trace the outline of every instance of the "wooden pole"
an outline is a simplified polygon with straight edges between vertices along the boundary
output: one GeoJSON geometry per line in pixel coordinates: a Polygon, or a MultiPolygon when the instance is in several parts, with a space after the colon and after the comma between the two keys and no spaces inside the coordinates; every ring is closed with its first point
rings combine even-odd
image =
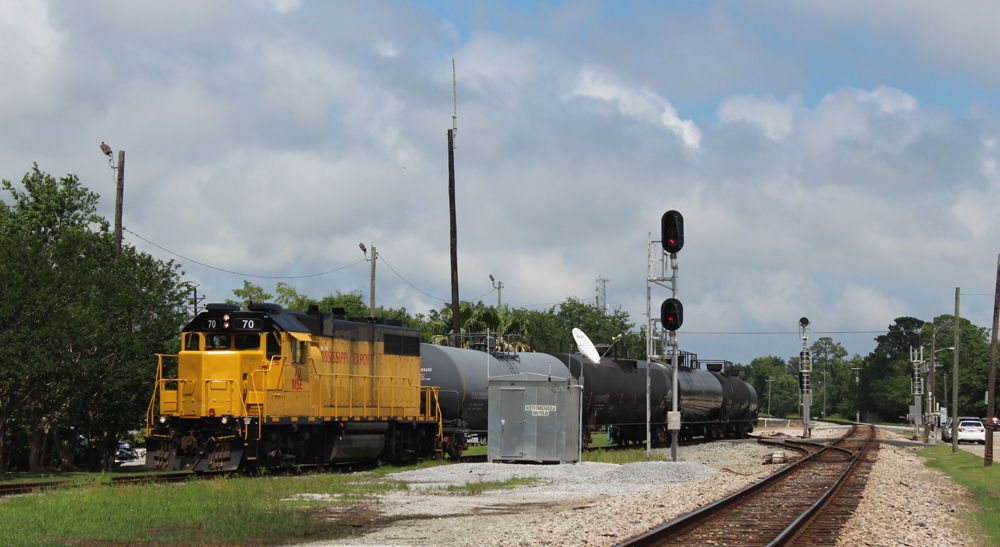
{"type": "Polygon", "coordinates": [[[123,198],[124,177],[125,151],[120,149],[119,153],[117,173],[117,187],[116,200],[115,219],[114,242],[116,248],[116,252],[120,254],[122,237],[122,220],[123,198]]]}
{"type": "Polygon", "coordinates": [[[377,255],[376,247],[372,244],[371,272],[370,287],[370,317],[374,318],[375,300],[376,265],[377,255]]]}
{"type": "Polygon", "coordinates": [[[452,128],[447,131],[448,141],[449,187],[450,221],[450,232],[451,242],[450,246],[451,260],[452,295],[452,307],[454,336],[453,343],[454,347],[462,347],[461,335],[460,305],[458,280],[457,241],[457,228],[455,194],[454,147],[454,133],[452,128]]]}
{"type": "Polygon", "coordinates": [[[958,453],[958,448],[957,432],[958,424],[958,379],[959,357],[959,329],[960,319],[959,315],[960,295],[960,288],[956,286],[955,297],[954,331],[953,370],[952,403],[952,428],[951,432],[952,444],[952,453],[958,453]]]}
{"type": "Polygon", "coordinates": [[[991,338],[990,361],[990,366],[988,378],[988,400],[986,434],[986,444],[984,454],[984,466],[991,466],[993,461],[993,444],[994,416],[995,378],[998,324],[1000,324],[1000,255],[998,255],[998,262],[997,279],[995,293],[994,313],[991,338]]]}

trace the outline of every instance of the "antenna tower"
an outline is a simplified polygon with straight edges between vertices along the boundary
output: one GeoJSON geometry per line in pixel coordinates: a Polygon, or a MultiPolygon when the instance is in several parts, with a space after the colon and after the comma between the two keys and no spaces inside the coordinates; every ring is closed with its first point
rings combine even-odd
{"type": "Polygon", "coordinates": [[[597,295],[597,307],[603,312],[607,312],[609,308],[606,301],[606,283],[612,280],[608,278],[599,277],[596,279],[597,285],[596,289],[597,295]]]}

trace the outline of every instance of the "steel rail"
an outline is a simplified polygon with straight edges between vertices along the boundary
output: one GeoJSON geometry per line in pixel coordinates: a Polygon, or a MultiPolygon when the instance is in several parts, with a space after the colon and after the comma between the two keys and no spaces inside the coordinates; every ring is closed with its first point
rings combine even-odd
{"type": "MultiPolygon", "coordinates": [[[[689,531],[722,510],[744,500],[752,497],[776,484],[794,472],[813,462],[818,462],[820,457],[833,450],[834,446],[831,444],[797,461],[790,464],[773,474],[731,495],[644,533],[617,544],[616,547],[650,547],[659,544],[669,536],[676,536],[689,531]]],[[[848,469],[852,468],[874,435],[874,429],[870,427],[870,434],[863,447],[849,464],[848,469]]],[[[858,428],[855,424],[848,433],[834,444],[848,441],[858,428]]],[[[793,525],[797,525],[796,531],[808,521],[800,516],[793,521],[793,525]]],[[[815,514],[822,505],[815,502],[805,511],[815,514]]],[[[834,484],[840,484],[847,474],[845,470],[834,484]]],[[[782,445],[789,448],[802,449],[793,445],[782,445]]],[[[827,489],[827,494],[835,488],[832,486],[827,489]]],[[[830,499],[825,494],[823,498],[830,499]]]]}
{"type": "Polygon", "coordinates": [[[820,511],[837,493],[856,468],[856,464],[866,452],[874,436],[874,429],[871,427],[871,433],[862,446],[853,457],[847,467],[829,489],[805,512],[801,515],[773,541],[767,547],[780,547],[786,545],[800,534],[807,524],[813,521],[820,511]]]}

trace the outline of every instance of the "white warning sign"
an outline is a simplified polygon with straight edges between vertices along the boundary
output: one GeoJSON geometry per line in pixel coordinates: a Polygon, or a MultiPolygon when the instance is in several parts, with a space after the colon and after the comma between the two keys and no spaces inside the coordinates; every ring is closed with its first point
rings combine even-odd
{"type": "Polygon", "coordinates": [[[557,408],[556,405],[525,405],[525,411],[532,411],[532,416],[548,416],[550,411],[556,411],[557,408]]]}

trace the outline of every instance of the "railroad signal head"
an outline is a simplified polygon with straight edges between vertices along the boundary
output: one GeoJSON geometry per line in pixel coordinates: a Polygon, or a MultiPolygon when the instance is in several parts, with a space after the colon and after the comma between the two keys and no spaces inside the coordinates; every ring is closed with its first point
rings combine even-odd
{"type": "Polygon", "coordinates": [[[664,251],[670,253],[675,253],[680,251],[684,243],[683,216],[678,212],[674,210],[669,210],[661,218],[661,240],[664,251]]]}
{"type": "Polygon", "coordinates": [[[675,298],[670,298],[663,301],[661,305],[661,321],[665,329],[672,331],[676,331],[682,325],[683,319],[683,307],[681,302],[675,298]]]}
{"type": "Polygon", "coordinates": [[[910,337],[911,349],[919,349],[921,346],[919,334],[915,332],[911,332],[910,337]]]}

